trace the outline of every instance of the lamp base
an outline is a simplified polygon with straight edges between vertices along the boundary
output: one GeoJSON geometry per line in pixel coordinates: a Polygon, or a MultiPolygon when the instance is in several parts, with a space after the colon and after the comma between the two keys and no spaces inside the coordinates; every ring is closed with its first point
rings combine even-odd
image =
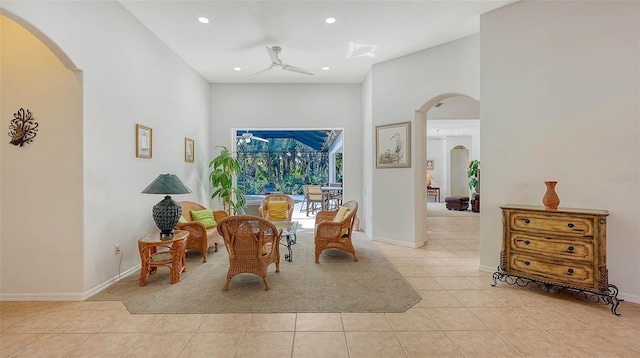
{"type": "Polygon", "coordinates": [[[182,207],[167,194],[164,199],[155,205],[154,204],[152,214],[155,222],[161,233],[161,237],[172,236],[176,226],[182,213],[182,207]]]}

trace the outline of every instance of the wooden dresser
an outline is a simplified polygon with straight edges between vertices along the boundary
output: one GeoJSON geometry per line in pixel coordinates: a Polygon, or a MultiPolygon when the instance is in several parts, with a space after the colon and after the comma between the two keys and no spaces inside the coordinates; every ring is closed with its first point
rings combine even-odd
{"type": "Polygon", "coordinates": [[[554,286],[572,289],[579,292],[587,291],[596,295],[607,304],[615,305],[612,309],[613,314],[618,304],[617,287],[608,284],[608,273],[606,263],[606,217],[610,214],[605,210],[599,210],[560,208],[556,210],[547,210],[543,207],[516,205],[501,206],[503,217],[503,238],[499,272],[494,273],[494,287],[496,279],[507,282],[509,277],[514,281],[522,278],[545,285],[547,289],[554,286]]]}

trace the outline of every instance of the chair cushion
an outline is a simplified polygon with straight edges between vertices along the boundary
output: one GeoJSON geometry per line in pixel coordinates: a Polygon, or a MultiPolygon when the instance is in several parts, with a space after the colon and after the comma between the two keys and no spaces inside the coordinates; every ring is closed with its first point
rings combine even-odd
{"type": "MultiPolygon", "coordinates": [[[[350,212],[348,208],[344,206],[341,206],[338,210],[337,214],[336,215],[333,220],[335,222],[340,222],[344,220],[349,214],[350,212]]],[[[344,236],[347,232],[348,228],[343,228],[341,231],[340,236],[344,236]]]]}
{"type": "Polygon", "coordinates": [[[289,203],[286,201],[269,201],[267,204],[268,217],[266,218],[269,220],[287,220],[288,218],[287,216],[289,207],[289,203]]]}
{"type": "Polygon", "coordinates": [[[152,262],[171,261],[172,259],[172,253],[170,252],[160,252],[150,256],[150,261],[152,262]]]}
{"type": "Polygon", "coordinates": [[[191,215],[194,221],[198,221],[204,224],[206,229],[213,227],[217,225],[217,223],[214,218],[213,213],[213,211],[209,209],[205,209],[203,210],[191,211],[191,215]]]}
{"type": "Polygon", "coordinates": [[[349,210],[348,208],[344,206],[340,206],[340,207],[333,220],[335,222],[340,222],[342,221],[348,216],[349,210]]]}

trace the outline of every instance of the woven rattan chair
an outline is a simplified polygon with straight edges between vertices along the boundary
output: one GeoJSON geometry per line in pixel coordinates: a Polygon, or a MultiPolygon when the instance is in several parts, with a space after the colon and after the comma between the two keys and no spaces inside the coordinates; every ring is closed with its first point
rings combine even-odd
{"type": "Polygon", "coordinates": [[[316,217],[315,240],[315,262],[319,264],[319,257],[322,251],[329,249],[339,249],[350,253],[354,256],[354,261],[358,261],[356,252],[351,240],[355,218],[357,213],[358,205],[357,201],[349,201],[343,204],[349,211],[342,221],[333,221],[339,210],[331,211],[322,211],[318,212],[316,217]]]}
{"type": "MultiPolygon", "coordinates": [[[[192,249],[199,250],[202,254],[203,262],[207,261],[208,248],[215,245],[215,252],[218,252],[218,246],[222,239],[215,226],[208,229],[201,223],[192,219],[191,213],[192,209],[194,211],[206,209],[205,207],[197,203],[189,201],[181,201],[180,204],[182,207],[182,216],[188,221],[185,223],[178,223],[176,229],[181,230],[185,230],[189,232],[189,236],[187,240],[186,249],[192,249]]],[[[218,222],[229,215],[224,211],[213,211],[216,222],[218,222]]]]}
{"type": "Polygon", "coordinates": [[[291,220],[295,204],[293,199],[289,195],[283,194],[272,194],[266,196],[262,201],[259,208],[259,215],[263,218],[268,219],[268,203],[271,201],[286,201],[288,204],[287,218],[284,220],[291,220]]]}
{"type": "Polygon", "coordinates": [[[228,291],[230,282],[233,277],[242,273],[251,273],[262,277],[266,290],[270,290],[267,274],[268,265],[276,263],[276,272],[280,272],[280,259],[279,248],[280,232],[272,223],[265,219],[254,216],[244,215],[237,215],[225,218],[218,223],[217,230],[223,237],[229,256],[229,268],[224,290],[228,291]]]}

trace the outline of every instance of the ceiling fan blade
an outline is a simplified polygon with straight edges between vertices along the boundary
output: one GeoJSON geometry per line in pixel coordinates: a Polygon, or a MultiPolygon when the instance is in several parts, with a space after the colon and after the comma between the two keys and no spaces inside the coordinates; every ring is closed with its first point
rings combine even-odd
{"type": "Polygon", "coordinates": [[[265,46],[266,49],[272,61],[272,63],[281,64],[280,60],[277,55],[276,51],[274,51],[274,49],[268,46],[265,46]]]}
{"type": "Polygon", "coordinates": [[[290,71],[304,74],[311,75],[315,75],[316,73],[310,70],[294,66],[288,65],[283,65],[282,69],[288,71],[290,71]]]}
{"type": "Polygon", "coordinates": [[[250,79],[258,75],[271,70],[272,70],[274,66],[273,64],[267,68],[264,69],[246,78],[249,79],[250,79]]]}
{"type": "Polygon", "coordinates": [[[253,136],[252,139],[265,142],[268,142],[268,139],[260,138],[262,137],[253,136]]]}

